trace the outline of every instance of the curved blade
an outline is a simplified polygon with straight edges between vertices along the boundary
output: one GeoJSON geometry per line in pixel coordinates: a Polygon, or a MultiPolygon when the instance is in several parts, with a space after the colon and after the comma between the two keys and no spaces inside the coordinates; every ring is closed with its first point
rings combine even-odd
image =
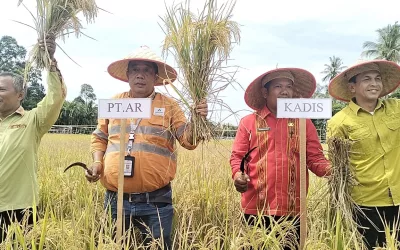
{"type": "Polygon", "coordinates": [[[257,148],[257,147],[258,146],[254,147],[247,152],[243,158],[240,165],[240,170],[243,174],[244,172],[245,161],[247,160],[247,159],[249,155],[253,150],[257,148]]]}
{"type": "Polygon", "coordinates": [[[90,173],[91,171],[88,169],[86,164],[81,162],[76,162],[74,163],[73,163],[66,168],[65,168],[64,172],[65,172],[69,169],[74,166],[79,166],[81,167],[90,173]]]}

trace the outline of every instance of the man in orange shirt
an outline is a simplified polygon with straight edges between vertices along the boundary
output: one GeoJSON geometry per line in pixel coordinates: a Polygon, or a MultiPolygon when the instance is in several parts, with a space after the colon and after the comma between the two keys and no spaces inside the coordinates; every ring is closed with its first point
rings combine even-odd
{"type": "MultiPolygon", "coordinates": [[[[130,170],[125,172],[124,189],[124,199],[123,206],[126,231],[134,226],[139,228],[143,236],[145,245],[152,240],[144,224],[150,228],[152,237],[163,240],[165,249],[171,249],[171,238],[173,211],[172,202],[172,194],[170,182],[174,179],[176,171],[176,139],[185,148],[191,150],[196,148],[193,142],[191,124],[187,122],[183,112],[175,101],[155,91],[154,86],[166,84],[165,79],[176,80],[177,72],[170,66],[166,64],[147,47],[143,46],[132,55],[124,59],[113,63],[107,68],[110,75],[118,79],[129,83],[130,91],[115,95],[114,98],[152,98],[152,114],[150,119],[131,119],[126,130],[130,135],[126,145],[120,145],[121,119],[99,119],[97,128],[92,135],[91,151],[93,155],[92,173],[86,172],[86,178],[90,181],[96,181],[100,179],[102,184],[107,190],[105,196],[105,208],[110,207],[113,220],[117,217],[117,198],[119,155],[120,147],[126,147],[126,156],[132,163],[130,170]]],[[[208,110],[207,102],[203,102],[195,108],[202,117],[207,118],[208,110]]]]}
{"type": "MultiPolygon", "coordinates": [[[[315,79],[312,74],[302,69],[292,68],[282,68],[269,71],[256,78],[248,87],[245,94],[245,101],[255,112],[244,117],[240,122],[234,143],[230,161],[235,186],[238,192],[242,193],[242,207],[246,221],[249,225],[254,225],[257,220],[256,215],[262,214],[265,228],[269,227],[271,219],[278,221],[281,217],[296,218],[300,213],[300,177],[299,130],[299,119],[277,119],[277,98],[308,98],[312,96],[316,86],[315,79]],[[247,152],[255,148],[249,155],[247,169],[240,171],[241,162],[247,152]]],[[[306,159],[307,167],[318,176],[323,176],[329,173],[329,163],[324,156],[316,129],[311,120],[306,120],[306,159]]],[[[299,234],[299,226],[296,226],[297,234],[299,234]]],[[[307,188],[308,186],[308,171],[307,173],[307,188]]],[[[285,249],[291,249],[287,245],[285,249]]]]}

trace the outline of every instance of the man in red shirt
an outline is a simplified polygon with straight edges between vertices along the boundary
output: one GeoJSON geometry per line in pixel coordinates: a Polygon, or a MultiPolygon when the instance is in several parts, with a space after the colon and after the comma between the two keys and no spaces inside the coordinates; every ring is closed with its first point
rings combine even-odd
{"type": "MultiPolygon", "coordinates": [[[[246,221],[249,225],[254,225],[258,214],[262,214],[264,225],[267,229],[271,219],[277,221],[282,218],[297,218],[300,211],[300,178],[299,119],[276,119],[277,107],[277,98],[310,98],[315,90],[316,82],[312,74],[302,69],[292,68],[282,68],[269,71],[256,78],[248,87],[245,94],[245,103],[256,111],[244,117],[240,122],[234,142],[230,161],[234,183],[238,192],[242,193],[241,203],[246,221]],[[244,173],[240,169],[241,162],[247,152],[257,146],[248,156],[244,173]]],[[[307,168],[320,177],[327,175],[329,171],[329,163],[324,156],[316,129],[311,120],[306,120],[306,158],[307,168]]],[[[299,236],[299,225],[296,229],[299,236]]],[[[308,186],[308,172],[307,174],[307,188],[308,186]]]]}

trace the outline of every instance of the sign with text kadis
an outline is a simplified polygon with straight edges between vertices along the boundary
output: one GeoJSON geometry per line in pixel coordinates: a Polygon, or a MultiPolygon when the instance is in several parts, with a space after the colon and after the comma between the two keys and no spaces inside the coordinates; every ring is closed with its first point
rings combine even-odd
{"type": "Polygon", "coordinates": [[[98,114],[98,118],[102,118],[106,119],[111,118],[117,119],[138,118],[142,118],[147,119],[151,118],[151,98],[127,98],[125,99],[99,99],[98,114]]]}
{"type": "Polygon", "coordinates": [[[297,98],[290,99],[289,98],[277,98],[277,118],[297,118],[320,119],[328,119],[332,117],[332,101],[330,98],[324,99],[297,98]]]}

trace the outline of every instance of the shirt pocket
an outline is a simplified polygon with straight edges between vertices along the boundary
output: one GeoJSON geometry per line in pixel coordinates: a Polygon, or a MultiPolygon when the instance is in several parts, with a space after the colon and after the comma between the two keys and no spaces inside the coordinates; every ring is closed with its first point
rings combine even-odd
{"type": "Polygon", "coordinates": [[[351,140],[353,144],[352,143],[351,150],[352,156],[354,156],[354,158],[362,158],[366,156],[364,155],[371,153],[372,147],[371,137],[372,135],[370,128],[366,125],[362,124],[359,124],[355,126],[351,126],[349,130],[349,140],[351,140]]]}
{"type": "Polygon", "coordinates": [[[387,143],[388,147],[388,151],[389,150],[396,147],[400,147],[400,142],[399,144],[400,138],[400,113],[395,113],[385,117],[382,119],[385,127],[387,127],[385,129],[387,132],[385,143],[387,143]]]}
{"type": "Polygon", "coordinates": [[[150,126],[145,130],[147,130],[145,134],[144,133],[144,137],[148,142],[160,145],[167,146],[172,143],[174,138],[171,132],[170,123],[168,118],[164,116],[155,116],[153,115],[148,121],[148,122],[150,126]]]}
{"type": "Polygon", "coordinates": [[[393,113],[395,114],[387,115],[389,116],[383,118],[383,120],[385,124],[388,128],[390,130],[395,131],[399,129],[400,127],[400,113],[393,113]]]}
{"type": "Polygon", "coordinates": [[[167,128],[169,127],[169,123],[167,118],[164,116],[157,116],[153,115],[148,121],[152,126],[157,127],[162,127],[167,128]]]}

